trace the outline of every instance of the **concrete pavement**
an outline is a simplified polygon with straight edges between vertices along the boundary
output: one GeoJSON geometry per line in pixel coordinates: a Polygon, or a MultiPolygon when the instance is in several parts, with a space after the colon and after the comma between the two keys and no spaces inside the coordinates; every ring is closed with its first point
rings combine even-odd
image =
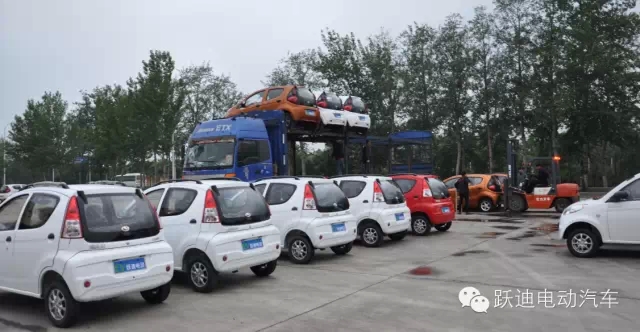
{"type": "MultiPolygon", "coordinates": [[[[637,331],[640,318],[637,314],[637,307],[640,303],[640,285],[636,282],[640,267],[640,251],[607,250],[594,259],[578,259],[571,256],[562,242],[553,240],[544,226],[558,220],[530,217],[516,219],[487,218],[485,222],[458,221],[445,233],[435,232],[425,237],[410,236],[399,242],[387,241],[382,248],[367,248],[357,245],[349,255],[340,257],[327,250],[317,252],[315,261],[306,266],[294,265],[282,258],[273,276],[263,279],[255,278],[248,270],[224,276],[222,287],[210,294],[198,294],[191,291],[180,277],[175,280],[171,295],[165,304],[150,307],[136,294],[98,303],[83,304],[83,317],[73,331],[129,332],[149,330],[154,332],[227,331],[450,331],[637,331]],[[474,287],[491,303],[486,313],[476,313],[469,307],[463,308],[458,298],[460,290],[466,286],[474,287]],[[563,295],[570,300],[569,289],[575,294],[575,308],[558,307],[563,295]],[[613,290],[614,303],[608,308],[601,292],[613,290]],[[529,303],[527,294],[532,294],[532,308],[526,308],[529,303]],[[511,301],[502,308],[494,306],[503,304],[509,296],[511,301]]],[[[0,332],[34,332],[55,331],[45,318],[42,301],[0,292],[0,332]]]]}

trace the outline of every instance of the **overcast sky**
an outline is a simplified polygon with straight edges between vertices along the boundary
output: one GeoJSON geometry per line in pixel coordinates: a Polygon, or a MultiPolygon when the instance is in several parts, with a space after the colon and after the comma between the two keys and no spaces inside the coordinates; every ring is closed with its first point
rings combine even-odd
{"type": "Polygon", "coordinates": [[[426,23],[436,26],[442,23],[447,15],[457,12],[469,19],[475,6],[482,5],[492,8],[491,0],[386,0],[331,0],[317,1],[235,0],[231,1],[161,0],[76,0],[37,1],[29,0],[0,0],[0,131],[25,109],[28,98],[38,99],[46,91],[59,90],[70,105],[80,97],[79,90],[90,90],[99,85],[122,83],[141,70],[141,61],[147,59],[150,49],[170,51],[178,68],[209,61],[217,73],[227,73],[243,92],[247,93],[262,87],[260,82],[288,51],[295,52],[321,45],[320,32],[325,27],[344,33],[354,32],[357,37],[364,38],[379,31],[383,27],[396,35],[413,22],[426,23]]]}

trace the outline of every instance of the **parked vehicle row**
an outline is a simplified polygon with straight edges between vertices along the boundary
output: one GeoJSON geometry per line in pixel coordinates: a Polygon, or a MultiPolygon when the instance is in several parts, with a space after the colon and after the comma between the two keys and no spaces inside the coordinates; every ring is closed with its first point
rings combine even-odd
{"type": "Polygon", "coordinates": [[[184,272],[191,287],[198,292],[211,292],[219,282],[219,274],[249,268],[259,278],[274,273],[280,253],[285,250],[293,263],[304,264],[312,261],[316,249],[331,249],[337,256],[349,253],[356,238],[360,237],[365,247],[380,247],[386,235],[394,241],[402,240],[410,230],[422,236],[433,226],[443,232],[449,228],[454,217],[453,206],[441,182],[416,175],[403,176],[402,186],[392,177],[372,175],[353,175],[329,179],[320,177],[275,177],[249,183],[233,178],[218,178],[202,180],[174,180],[161,182],[143,191],[114,182],[82,185],[69,185],[53,182],[42,182],[24,186],[0,204],[0,237],[5,239],[5,249],[0,251],[0,290],[7,291],[43,299],[49,320],[57,327],[69,327],[75,323],[81,303],[106,299],[138,291],[147,302],[157,305],[169,297],[174,271],[184,272]],[[408,182],[415,181],[409,190],[404,190],[408,182]]]}
{"type": "Polygon", "coordinates": [[[271,87],[259,90],[249,95],[227,111],[226,118],[257,111],[283,110],[285,114],[285,120],[287,128],[299,127],[310,127],[320,130],[324,128],[341,132],[345,130],[365,135],[371,125],[369,111],[362,99],[356,96],[346,96],[344,101],[334,93],[323,91],[317,99],[311,90],[302,86],[290,85],[284,86],[271,87]]]}

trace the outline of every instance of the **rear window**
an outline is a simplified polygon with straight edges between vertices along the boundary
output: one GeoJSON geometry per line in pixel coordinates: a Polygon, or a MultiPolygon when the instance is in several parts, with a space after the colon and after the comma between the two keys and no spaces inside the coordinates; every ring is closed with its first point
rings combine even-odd
{"type": "Polygon", "coordinates": [[[365,105],[361,98],[357,97],[351,97],[351,102],[352,108],[351,112],[360,113],[364,113],[365,109],[365,105]]]}
{"type": "Polygon", "coordinates": [[[383,195],[387,204],[402,204],[405,200],[404,196],[401,190],[397,184],[392,180],[381,180],[380,185],[383,195]]]}
{"type": "Polygon", "coordinates": [[[322,213],[344,211],[349,209],[349,202],[346,196],[340,188],[333,183],[321,183],[317,184],[314,184],[313,190],[316,201],[317,210],[322,213]]]}
{"type": "Polygon", "coordinates": [[[257,191],[249,187],[231,187],[227,188],[219,188],[215,191],[216,201],[221,214],[221,224],[226,225],[238,225],[254,223],[264,221],[270,219],[270,212],[266,202],[262,195],[257,191]]]}
{"type": "Polygon", "coordinates": [[[297,90],[298,103],[299,105],[314,106],[316,105],[316,100],[314,95],[309,89],[305,88],[300,88],[300,86],[297,90]]]}
{"type": "Polygon", "coordinates": [[[441,181],[437,179],[432,178],[428,178],[428,183],[434,199],[443,199],[449,197],[449,193],[447,188],[445,184],[441,181]]]}
{"type": "Polygon", "coordinates": [[[154,213],[146,200],[132,193],[133,194],[110,194],[86,195],[87,201],[85,204],[80,198],[81,209],[84,223],[83,231],[84,237],[87,242],[109,242],[130,240],[154,236],[158,234],[160,230],[155,218],[154,213]],[[128,230],[124,227],[127,226],[128,230]]]}
{"type": "Polygon", "coordinates": [[[353,198],[359,196],[362,192],[366,186],[366,182],[362,181],[343,181],[341,182],[340,183],[340,189],[343,191],[347,198],[353,198]]]}
{"type": "Polygon", "coordinates": [[[340,98],[334,93],[326,93],[326,97],[327,107],[328,109],[337,110],[341,110],[342,108],[342,102],[340,98]]]}
{"type": "Polygon", "coordinates": [[[404,194],[412,190],[416,183],[416,181],[411,179],[395,179],[395,181],[400,187],[400,188],[404,194]]]}

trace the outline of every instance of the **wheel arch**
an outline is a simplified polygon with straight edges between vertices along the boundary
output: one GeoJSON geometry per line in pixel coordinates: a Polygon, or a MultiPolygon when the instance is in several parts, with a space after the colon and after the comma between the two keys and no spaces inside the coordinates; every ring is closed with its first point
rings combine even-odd
{"type": "Polygon", "coordinates": [[[189,261],[189,258],[192,257],[200,255],[204,255],[207,259],[211,260],[209,258],[204,251],[194,247],[190,247],[192,248],[187,249],[182,257],[182,269],[183,271],[187,271],[187,265],[189,261]]]}
{"type": "Polygon", "coordinates": [[[59,280],[63,281],[64,283],[64,278],[60,274],[53,270],[45,270],[41,275],[39,286],[39,291],[38,293],[40,294],[41,298],[44,298],[45,286],[54,281],[59,280]]]}
{"type": "Polygon", "coordinates": [[[285,248],[288,249],[289,247],[289,243],[294,236],[301,236],[305,238],[313,245],[313,243],[308,235],[308,234],[301,230],[297,229],[293,229],[289,231],[288,231],[285,237],[285,248]]]}
{"type": "Polygon", "coordinates": [[[598,228],[594,225],[588,222],[584,221],[580,221],[573,223],[565,229],[565,230],[562,236],[563,239],[567,239],[568,235],[572,232],[577,229],[587,229],[591,231],[598,237],[598,241],[602,244],[602,235],[598,228]]]}

